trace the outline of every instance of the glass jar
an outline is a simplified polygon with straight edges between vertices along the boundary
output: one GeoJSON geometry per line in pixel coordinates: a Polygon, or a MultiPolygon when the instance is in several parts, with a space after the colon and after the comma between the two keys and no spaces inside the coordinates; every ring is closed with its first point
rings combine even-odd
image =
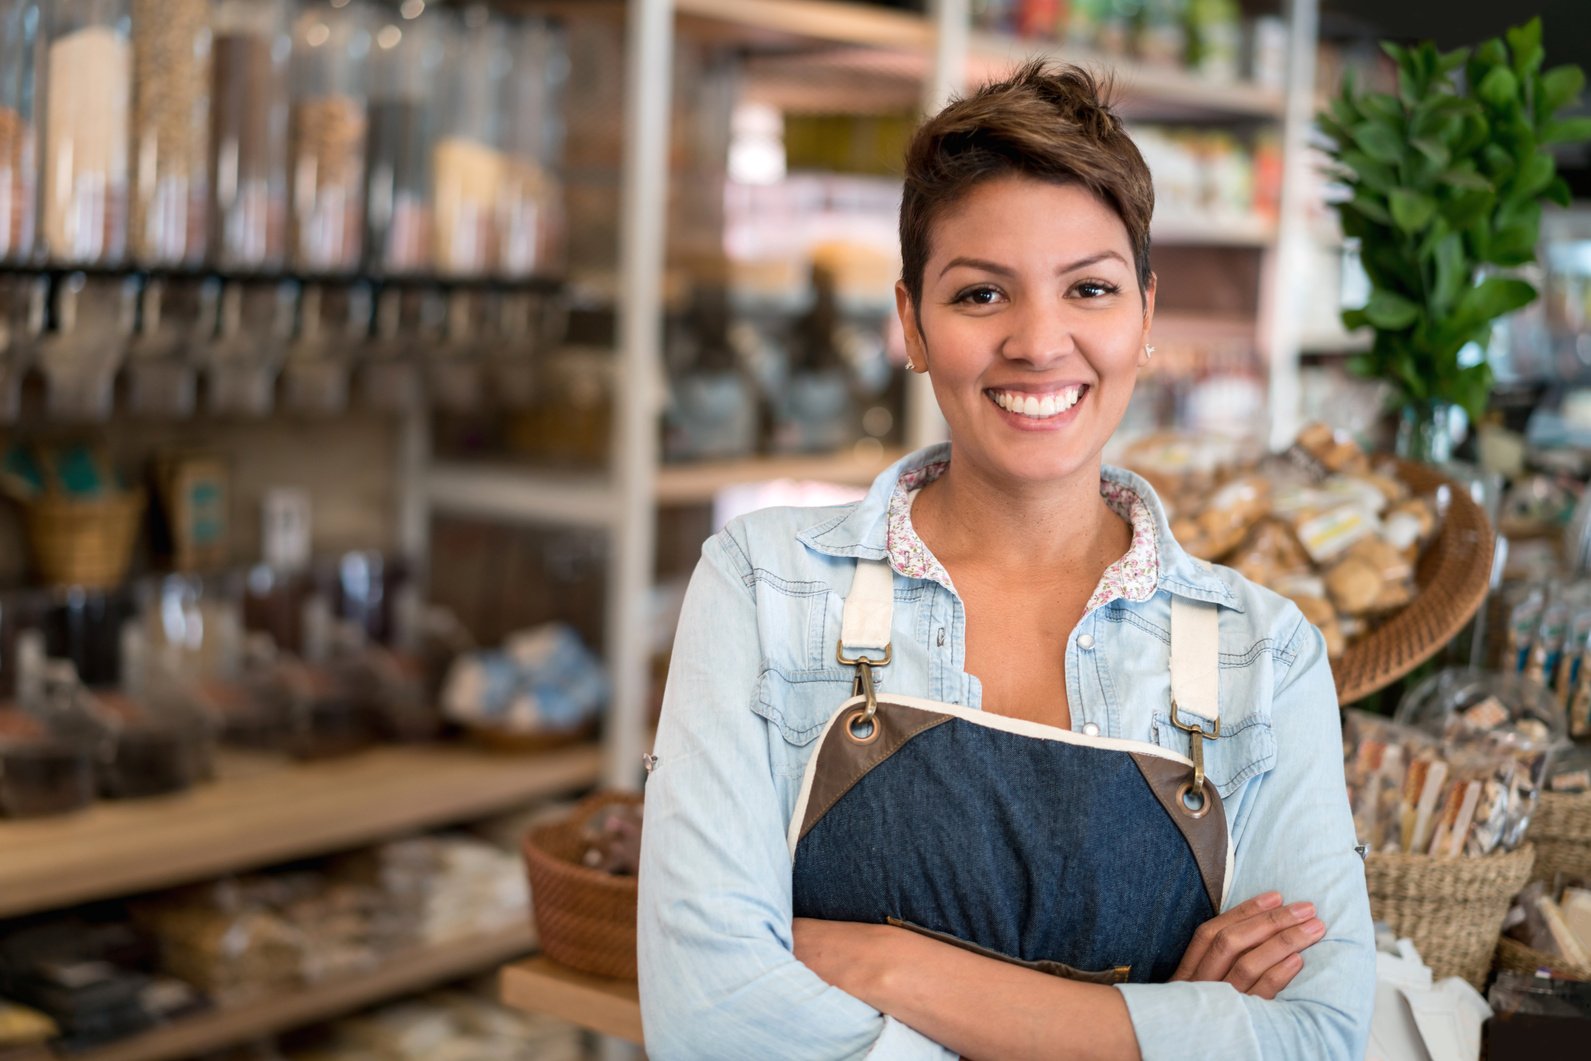
{"type": "Polygon", "coordinates": [[[37,68],[41,38],[41,12],[38,0],[0,0],[0,262],[29,257],[34,248],[36,174],[37,68]]]}
{"type": "Polygon", "coordinates": [[[509,35],[513,69],[504,80],[502,111],[503,170],[498,200],[496,270],[501,275],[514,278],[555,273],[563,268],[563,195],[557,172],[562,139],[560,101],[568,67],[562,36],[549,24],[539,20],[522,20],[509,35]]]}
{"type": "Polygon", "coordinates": [[[146,265],[191,265],[202,261],[206,247],[207,171],[211,74],[209,0],[132,0],[132,193],[129,231],[132,257],[146,265]]]}
{"type": "Polygon", "coordinates": [[[432,232],[435,271],[445,275],[470,276],[485,274],[496,262],[495,214],[505,163],[499,142],[501,87],[513,63],[502,25],[481,4],[468,7],[455,21],[449,36],[446,65],[441,79],[438,136],[432,149],[433,209],[432,232]]]}
{"type": "Polygon", "coordinates": [[[124,256],[126,240],[132,49],[128,0],[58,0],[48,6],[46,66],[48,89],[44,96],[41,232],[47,254],[53,261],[75,264],[114,264],[124,256]]]}
{"type": "Polygon", "coordinates": [[[302,270],[324,273],[352,272],[359,267],[363,234],[366,144],[368,123],[365,71],[372,43],[365,8],[344,0],[316,1],[300,10],[293,31],[293,96],[291,128],[293,216],[292,231],[294,263],[302,270]]]}
{"type": "Polygon", "coordinates": [[[213,262],[224,269],[267,269],[279,267],[285,258],[288,181],[287,127],[288,113],[287,75],[291,44],[286,0],[216,0],[212,8],[213,44],[213,76],[211,96],[210,229],[213,262]]]}
{"type": "Polygon", "coordinates": [[[424,14],[424,5],[405,5],[390,11],[375,28],[369,65],[369,132],[367,137],[365,206],[366,210],[365,254],[367,271],[378,274],[420,273],[430,268],[430,165],[432,112],[427,103],[444,58],[445,43],[440,16],[424,14]]]}

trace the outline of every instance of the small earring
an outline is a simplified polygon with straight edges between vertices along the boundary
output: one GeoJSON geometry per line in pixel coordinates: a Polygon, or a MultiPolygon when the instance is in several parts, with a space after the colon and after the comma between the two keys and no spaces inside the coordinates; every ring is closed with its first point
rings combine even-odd
{"type": "Polygon", "coordinates": [[[910,354],[908,353],[905,359],[905,367],[907,371],[915,371],[915,364],[910,354]]]}
{"type": "Polygon", "coordinates": [[[1147,343],[1144,347],[1145,357],[1146,361],[1152,359],[1155,351],[1155,347],[1147,343]]]}

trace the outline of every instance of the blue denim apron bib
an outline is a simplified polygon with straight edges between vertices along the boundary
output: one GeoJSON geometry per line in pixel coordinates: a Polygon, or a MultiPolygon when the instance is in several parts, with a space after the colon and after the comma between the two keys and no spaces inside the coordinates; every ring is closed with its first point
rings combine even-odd
{"type": "Polygon", "coordinates": [[[830,719],[808,764],[790,828],[794,916],[900,925],[986,955],[1059,975],[1095,982],[1162,982],[1170,978],[1198,926],[1222,910],[1231,873],[1231,846],[1219,795],[1202,774],[1202,741],[1219,737],[1217,606],[1176,599],[1172,611],[1172,720],[1190,734],[1192,759],[1145,742],[1099,737],[938,702],[876,692],[872,669],[888,664],[893,591],[888,563],[861,560],[845,606],[839,657],[857,668],[856,692],[830,719]]]}

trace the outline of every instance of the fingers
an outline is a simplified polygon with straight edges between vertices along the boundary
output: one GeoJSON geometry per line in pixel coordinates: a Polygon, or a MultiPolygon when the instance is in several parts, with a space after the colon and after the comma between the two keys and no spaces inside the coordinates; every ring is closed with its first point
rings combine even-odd
{"type": "Polygon", "coordinates": [[[1281,906],[1282,896],[1274,891],[1260,894],[1236,906],[1205,923],[1197,930],[1172,978],[1172,981],[1194,979],[1193,973],[1198,968],[1210,946],[1211,941],[1220,930],[1230,924],[1247,919],[1265,911],[1281,906]]]}
{"type": "Polygon", "coordinates": [[[1324,936],[1325,924],[1316,917],[1277,933],[1251,949],[1236,961],[1225,979],[1241,992],[1253,994],[1256,986],[1275,969],[1290,958],[1297,956],[1324,936]]]}
{"type": "Polygon", "coordinates": [[[1218,925],[1210,936],[1202,957],[1191,974],[1191,979],[1202,981],[1226,980],[1236,962],[1251,950],[1272,937],[1312,919],[1315,911],[1312,903],[1300,902],[1288,906],[1266,910],[1247,918],[1218,925]]]}
{"type": "Polygon", "coordinates": [[[1246,993],[1252,996],[1268,1000],[1274,999],[1296,976],[1303,969],[1304,961],[1300,954],[1295,953],[1289,955],[1259,978],[1246,993]]]}

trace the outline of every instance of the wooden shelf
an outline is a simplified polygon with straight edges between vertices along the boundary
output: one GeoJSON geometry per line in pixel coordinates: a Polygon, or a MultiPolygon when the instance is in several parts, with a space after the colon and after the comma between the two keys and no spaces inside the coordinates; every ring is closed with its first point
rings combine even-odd
{"type": "Polygon", "coordinates": [[[1157,220],[1151,224],[1151,241],[1155,245],[1257,247],[1267,247],[1275,242],[1277,231],[1276,223],[1257,217],[1246,217],[1208,221],[1188,218],[1157,220]]]}
{"type": "Polygon", "coordinates": [[[507,966],[501,973],[501,997],[507,1005],[532,1013],[549,1015],[602,1034],[641,1045],[643,1037],[637,983],[595,977],[571,970],[542,955],[507,966]]]}
{"type": "Polygon", "coordinates": [[[229,1045],[337,1017],[382,1000],[422,990],[497,967],[534,950],[534,934],[526,920],[485,937],[465,939],[393,956],[369,974],[309,985],[296,992],[199,1014],[76,1056],[77,1061],[170,1061],[197,1056],[229,1045]]]}
{"type": "Polygon", "coordinates": [[[859,486],[866,486],[886,467],[905,454],[905,450],[889,449],[875,456],[858,455],[849,451],[830,455],[749,458],[742,460],[664,466],[659,469],[656,491],[658,503],[666,506],[709,502],[723,487],[787,479],[859,486]]]}
{"type": "Polygon", "coordinates": [[[542,523],[607,529],[613,525],[619,508],[615,494],[601,472],[552,472],[531,468],[460,463],[442,463],[433,467],[426,476],[425,489],[434,510],[527,523],[542,523]]]}
{"type": "Polygon", "coordinates": [[[302,764],[227,753],[221,756],[219,780],[169,798],[100,804],[65,818],[0,822],[0,918],[186,883],[226,873],[342,850],[399,835],[515,809],[541,798],[595,785],[601,773],[602,750],[594,744],[532,756],[493,753],[466,746],[426,745],[379,748],[349,758],[302,764]]]}
{"type": "MultiPolygon", "coordinates": [[[[823,45],[855,46],[894,49],[925,53],[933,49],[934,24],[924,15],[835,0],[673,0],[680,33],[699,39],[782,50],[823,45]]],[[[626,7],[624,0],[502,0],[509,6],[558,17],[623,19],[626,7]]]]}

